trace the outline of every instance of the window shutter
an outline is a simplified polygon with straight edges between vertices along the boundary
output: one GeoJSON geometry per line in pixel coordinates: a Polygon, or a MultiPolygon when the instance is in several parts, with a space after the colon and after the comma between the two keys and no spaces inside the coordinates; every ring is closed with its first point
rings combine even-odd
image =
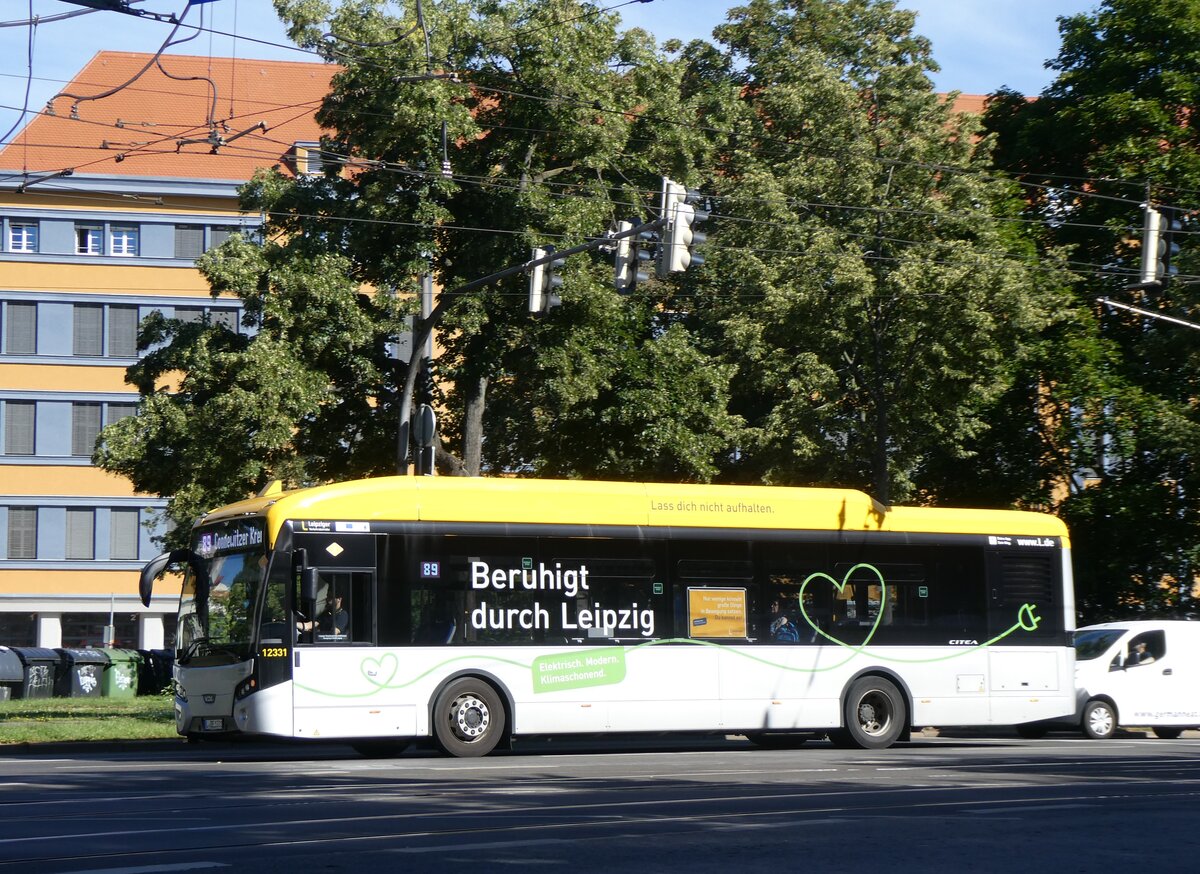
{"type": "Polygon", "coordinates": [[[113,357],[137,357],[137,348],[138,308],[133,306],[115,306],[109,306],[109,325],[108,356],[113,357]]]}
{"type": "Polygon", "coordinates": [[[5,351],[9,354],[17,355],[26,354],[36,354],[36,345],[37,303],[9,302],[6,308],[6,338],[5,351]]]}
{"type": "Polygon", "coordinates": [[[8,510],[8,559],[36,559],[37,555],[36,543],[37,539],[37,508],[19,508],[15,507],[8,510]]]}
{"type": "Polygon", "coordinates": [[[174,308],[175,318],[186,323],[194,323],[202,320],[204,312],[203,308],[177,306],[174,308]]]}
{"type": "Polygon", "coordinates": [[[66,560],[92,560],[94,556],[94,511],[90,509],[67,508],[66,540],[66,560]]]}
{"type": "Polygon", "coordinates": [[[74,403],[72,407],[72,455],[77,456],[91,456],[95,448],[95,443],[101,427],[101,405],[96,403],[74,403]]]}
{"type": "Polygon", "coordinates": [[[213,324],[221,325],[236,333],[238,326],[238,311],[233,309],[219,309],[215,308],[210,310],[210,319],[213,324]]]}
{"type": "Polygon", "coordinates": [[[176,258],[187,259],[195,259],[203,252],[204,226],[175,225],[175,235],[174,254],[176,258]]]}
{"type": "Polygon", "coordinates": [[[7,401],[4,405],[5,437],[4,451],[6,455],[33,455],[35,450],[35,401],[7,401]]]}
{"type": "Polygon", "coordinates": [[[84,356],[100,356],[103,352],[103,307],[99,305],[87,305],[75,304],[74,309],[74,340],[73,351],[75,355],[84,356]]]}
{"type": "Polygon", "coordinates": [[[122,419],[136,414],[137,404],[133,403],[109,403],[107,406],[107,416],[105,422],[106,425],[110,425],[122,419]]]}
{"type": "Polygon", "coordinates": [[[225,242],[231,234],[237,232],[237,228],[225,226],[214,226],[209,230],[210,238],[209,248],[216,248],[225,242]]]}
{"type": "Polygon", "coordinates": [[[138,554],[139,512],[135,509],[113,509],[110,514],[110,558],[114,560],[137,560],[138,554]]]}

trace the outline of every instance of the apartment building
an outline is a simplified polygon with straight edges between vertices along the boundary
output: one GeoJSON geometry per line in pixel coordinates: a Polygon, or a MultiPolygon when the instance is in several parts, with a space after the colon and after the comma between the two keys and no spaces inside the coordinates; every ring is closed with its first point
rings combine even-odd
{"type": "Polygon", "coordinates": [[[134,493],[130,483],[92,466],[91,454],[101,427],[135,411],[137,393],[124,379],[126,368],[137,360],[137,325],[152,310],[189,321],[209,317],[242,331],[237,301],[212,298],[194,259],[234,233],[257,237],[263,216],[240,212],[236,193],[258,168],[275,166],[288,175],[318,171],[320,131],[313,118],[336,68],[320,64],[131,53],[100,52],[0,154],[0,644],[56,647],[101,644],[104,627],[113,624],[117,646],[157,648],[172,642],[177,598],[163,591],[146,610],[136,596],[139,567],[159,551],[153,539],[163,531],[163,499],[134,493]]]}

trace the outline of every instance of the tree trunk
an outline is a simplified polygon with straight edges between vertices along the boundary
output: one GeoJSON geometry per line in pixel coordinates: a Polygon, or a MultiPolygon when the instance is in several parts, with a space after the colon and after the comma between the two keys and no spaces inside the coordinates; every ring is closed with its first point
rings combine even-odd
{"type": "Polygon", "coordinates": [[[464,443],[462,453],[466,476],[479,476],[482,462],[483,420],[487,385],[488,381],[485,376],[469,381],[465,384],[466,396],[463,435],[464,443]]]}

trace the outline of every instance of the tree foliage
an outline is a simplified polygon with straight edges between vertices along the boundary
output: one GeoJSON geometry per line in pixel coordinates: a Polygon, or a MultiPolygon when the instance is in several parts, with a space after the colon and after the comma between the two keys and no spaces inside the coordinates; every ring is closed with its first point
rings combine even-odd
{"type": "Polygon", "coordinates": [[[430,272],[448,300],[437,367],[443,446],[467,471],[677,481],[725,480],[862,487],[882,500],[942,501],[972,462],[1003,472],[983,500],[996,506],[1043,498],[1063,460],[1045,440],[1037,405],[1052,330],[1070,338],[1081,323],[1064,304],[1062,256],[1021,221],[1018,189],[991,174],[991,140],[932,89],[930,46],[891,0],[757,0],[732,10],[712,42],[658,45],[642,30],[621,31],[616,14],[570,0],[448,0],[426,9],[369,0],[275,0],[294,37],[342,67],[319,111],[327,172],[311,178],[264,171],[243,190],[243,206],[269,216],[264,247],[234,241],[201,261],[214,290],[245,302],[246,333],[156,318],[143,327],[147,356],[130,374],[145,396],[138,416],[107,431],[98,460],[145,490],[171,496],[176,520],[248,493],[274,476],[294,484],[393,470],[397,396],[406,365],[389,357],[387,343],[401,332],[419,273],[430,272]],[[617,295],[609,254],[574,255],[564,269],[563,305],[540,319],[527,314],[527,278],[510,276],[465,293],[466,284],[527,260],[534,246],[567,248],[599,237],[619,219],[654,219],[663,175],[701,189],[713,214],[705,266],[617,295]],[[1021,469],[1014,446],[1040,448],[1035,476],[1021,469]]]}
{"type": "Polygon", "coordinates": [[[776,482],[836,484],[866,488],[882,500],[911,500],[920,493],[919,472],[935,458],[963,456],[969,440],[987,429],[985,414],[1013,380],[1027,349],[1057,310],[1053,283],[1036,266],[1036,253],[1010,220],[1015,214],[1013,187],[988,176],[988,143],[978,140],[975,124],[934,92],[927,74],[933,68],[928,42],[912,34],[913,14],[873,0],[827,3],[757,0],[734,11],[716,36],[727,46],[743,97],[743,124],[712,184],[721,195],[720,210],[739,220],[725,223],[704,280],[703,309],[718,322],[738,367],[736,409],[750,424],[738,475],[776,482]]]}
{"type": "MultiPolygon", "coordinates": [[[[1050,65],[1058,76],[1035,102],[1008,91],[993,95],[986,122],[997,138],[996,163],[1026,184],[1027,217],[1038,220],[1040,245],[1070,247],[1077,274],[1075,311],[1085,313],[1066,343],[1046,347],[1043,396],[1062,424],[1055,452],[1069,457],[1075,469],[1092,471],[1099,483],[1070,495],[1061,510],[1075,531],[1079,598],[1086,619],[1127,615],[1132,606],[1175,613],[1190,610],[1200,530],[1200,425],[1195,400],[1200,367],[1197,332],[1099,305],[1098,297],[1197,321],[1195,284],[1176,281],[1165,288],[1137,288],[1142,241],[1142,203],[1183,208],[1185,218],[1194,211],[1200,180],[1200,135],[1192,117],[1200,92],[1200,1],[1107,0],[1093,13],[1060,19],[1062,48],[1050,65]]],[[[1194,248],[1186,245],[1176,262],[1184,275],[1196,272],[1194,248]]]]}

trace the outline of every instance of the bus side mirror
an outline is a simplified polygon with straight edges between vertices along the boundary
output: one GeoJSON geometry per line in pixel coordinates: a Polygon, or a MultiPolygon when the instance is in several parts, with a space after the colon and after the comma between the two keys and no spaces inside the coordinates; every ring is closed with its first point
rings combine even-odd
{"type": "Polygon", "coordinates": [[[316,568],[310,567],[305,567],[302,571],[301,578],[300,597],[303,602],[315,602],[318,590],[318,572],[316,568]]]}
{"type": "Polygon", "coordinates": [[[197,570],[197,578],[203,568],[189,549],[177,549],[167,553],[161,554],[150,561],[144,566],[140,574],[139,583],[139,595],[144,605],[149,608],[155,580],[173,564],[185,563],[190,564],[197,570]]]}

